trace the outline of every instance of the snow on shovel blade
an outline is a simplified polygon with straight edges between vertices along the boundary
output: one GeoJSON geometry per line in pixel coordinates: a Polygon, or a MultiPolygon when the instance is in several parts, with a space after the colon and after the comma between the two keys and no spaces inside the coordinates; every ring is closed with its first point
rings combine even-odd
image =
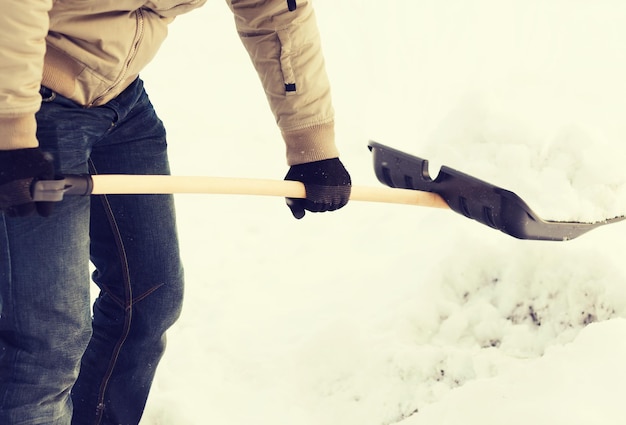
{"type": "Polygon", "coordinates": [[[624,220],[626,216],[621,216],[593,223],[580,222],[546,221],[541,218],[516,194],[446,166],[442,166],[438,175],[433,181],[428,172],[428,161],[372,141],[368,145],[373,155],[374,168],[379,181],[390,187],[432,192],[441,196],[455,212],[519,239],[560,241],[571,240],[597,227],[624,220]]]}

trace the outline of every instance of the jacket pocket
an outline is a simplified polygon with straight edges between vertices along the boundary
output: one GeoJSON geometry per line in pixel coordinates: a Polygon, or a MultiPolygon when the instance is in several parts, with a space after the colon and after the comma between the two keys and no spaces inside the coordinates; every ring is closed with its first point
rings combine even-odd
{"type": "Polygon", "coordinates": [[[293,63],[295,58],[296,52],[294,52],[294,45],[291,34],[290,27],[286,27],[277,31],[278,38],[280,43],[280,65],[283,76],[285,91],[287,95],[296,93],[297,89],[294,67],[293,63]]]}

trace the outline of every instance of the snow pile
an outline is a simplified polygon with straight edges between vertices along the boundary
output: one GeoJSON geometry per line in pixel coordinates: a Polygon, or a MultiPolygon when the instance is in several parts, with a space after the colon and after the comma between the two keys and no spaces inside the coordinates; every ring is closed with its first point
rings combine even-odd
{"type": "MultiPolygon", "coordinates": [[[[622,106],[595,102],[587,103],[589,99],[572,99],[567,103],[568,96],[551,94],[550,88],[534,87],[508,87],[504,90],[492,89],[480,95],[468,95],[445,117],[427,145],[423,146],[421,156],[452,167],[514,192],[521,196],[540,217],[551,220],[592,222],[623,215],[626,210],[626,173],[622,172],[625,157],[615,153],[615,144],[621,140],[623,133],[608,135],[606,129],[622,121],[622,106]],[[606,112],[604,116],[593,116],[599,108],[606,112]],[[566,103],[567,113],[562,112],[566,103]],[[586,119],[579,118],[585,113],[586,119]]],[[[436,167],[431,177],[436,177],[436,167]]]]}
{"type": "MultiPolygon", "coordinates": [[[[479,254],[455,253],[447,257],[425,277],[425,283],[416,288],[414,294],[392,310],[364,322],[355,322],[345,318],[331,324],[303,347],[295,370],[303,380],[298,389],[317,401],[310,413],[318,424],[341,423],[382,424],[395,423],[420,411],[430,404],[443,400],[452,389],[520,369],[530,360],[542,356],[552,348],[571,342],[584,327],[591,323],[626,316],[626,276],[608,262],[598,261],[590,267],[585,263],[590,253],[574,252],[556,255],[538,246],[517,249],[515,258],[493,246],[474,242],[472,246],[479,254]]],[[[527,371],[533,379],[539,379],[527,371]]]]}
{"type": "Polygon", "coordinates": [[[623,392],[626,388],[626,370],[622,364],[626,351],[626,321],[620,319],[591,325],[582,331],[573,343],[550,348],[543,357],[521,364],[517,369],[508,371],[493,379],[473,382],[447,395],[440,403],[427,407],[417,415],[401,423],[405,425],[451,425],[473,423],[485,425],[498,425],[503,423],[517,425],[532,423],[547,424],[564,423],[580,425],[594,423],[617,425],[623,423],[623,392]]]}

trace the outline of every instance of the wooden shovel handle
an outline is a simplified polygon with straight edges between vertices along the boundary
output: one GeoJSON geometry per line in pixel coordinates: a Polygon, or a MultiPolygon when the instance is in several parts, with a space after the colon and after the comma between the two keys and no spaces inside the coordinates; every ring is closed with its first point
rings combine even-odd
{"type": "MultiPolygon", "coordinates": [[[[306,197],[305,187],[301,182],[265,179],[189,176],[133,175],[92,175],[93,185],[92,194],[165,194],[188,193],[253,195],[299,198],[306,197]]],[[[446,202],[437,194],[428,192],[406,189],[398,189],[382,187],[352,186],[350,200],[359,201],[405,204],[439,208],[449,208],[446,202]]]]}

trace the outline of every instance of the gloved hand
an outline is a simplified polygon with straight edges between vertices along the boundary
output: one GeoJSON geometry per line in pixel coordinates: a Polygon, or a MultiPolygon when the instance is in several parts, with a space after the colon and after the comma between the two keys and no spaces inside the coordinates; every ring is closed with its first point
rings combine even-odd
{"type": "Polygon", "coordinates": [[[305,214],[305,210],[316,212],[333,211],[345,206],[348,202],[351,190],[351,179],[349,174],[338,158],[330,159],[295,165],[290,168],[284,180],[299,181],[305,184],[306,192],[306,199],[286,198],[287,204],[296,219],[301,219],[305,214]]]}
{"type": "Polygon", "coordinates": [[[8,216],[26,216],[32,214],[36,210],[39,215],[44,216],[50,215],[54,202],[33,202],[31,187],[38,180],[54,179],[54,167],[39,148],[27,148],[14,150],[0,150],[0,211],[5,211],[8,216]]]}

